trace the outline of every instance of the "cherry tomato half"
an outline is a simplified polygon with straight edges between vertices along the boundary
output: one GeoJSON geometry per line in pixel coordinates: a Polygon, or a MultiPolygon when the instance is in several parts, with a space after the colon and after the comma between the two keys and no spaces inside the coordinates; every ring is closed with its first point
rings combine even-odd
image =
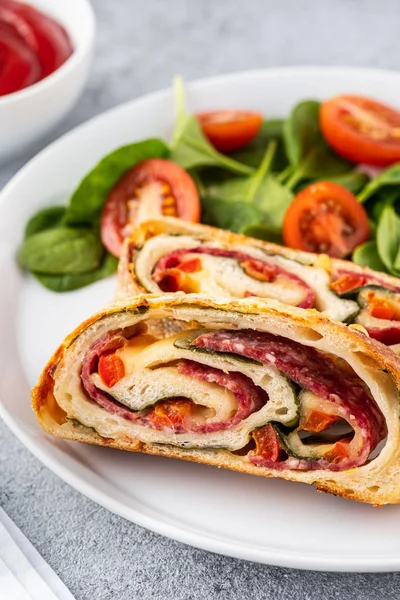
{"type": "Polygon", "coordinates": [[[339,185],[329,182],[318,182],[302,190],[295,198],[287,210],[284,218],[283,229],[283,238],[286,245],[292,248],[314,252],[325,253],[333,257],[342,258],[351,253],[354,248],[368,239],[369,231],[368,217],[364,208],[348,190],[339,185]]]}
{"type": "Polygon", "coordinates": [[[247,111],[235,110],[222,110],[198,114],[197,117],[201,125],[204,134],[218,151],[229,153],[241,149],[251,141],[256,136],[260,129],[262,124],[263,118],[260,113],[247,111]]]}
{"type": "Polygon", "coordinates": [[[124,174],[111,191],[106,199],[101,218],[101,236],[103,244],[115,257],[120,255],[124,238],[129,234],[133,225],[147,219],[162,216],[175,216],[187,221],[198,222],[200,218],[200,201],[196,187],[191,177],[177,164],[165,159],[154,158],[141,162],[124,174]]]}
{"type": "Polygon", "coordinates": [[[374,100],[357,96],[339,96],[323,103],[320,112],[320,125],[324,136],[332,148],[342,156],[353,162],[379,166],[387,166],[400,160],[400,112],[374,100]]]}

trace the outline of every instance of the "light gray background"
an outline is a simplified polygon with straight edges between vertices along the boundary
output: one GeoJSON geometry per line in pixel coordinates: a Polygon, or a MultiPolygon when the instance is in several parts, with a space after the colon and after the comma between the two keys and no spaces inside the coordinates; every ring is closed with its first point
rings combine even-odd
{"type": "MultiPolygon", "coordinates": [[[[98,22],[97,44],[92,73],[85,92],[78,105],[64,124],[33,151],[0,169],[0,185],[4,184],[37,150],[69,129],[104,110],[129,99],[168,85],[176,72],[189,79],[237,70],[287,65],[328,64],[400,68],[399,1],[393,0],[93,0],[98,22]]],[[[400,574],[325,574],[268,567],[219,556],[187,547],[147,531],[107,512],[66,485],[30,455],[4,425],[0,422],[0,503],[79,600],[193,600],[242,600],[246,599],[307,600],[392,600],[400,598],[400,574]]]]}

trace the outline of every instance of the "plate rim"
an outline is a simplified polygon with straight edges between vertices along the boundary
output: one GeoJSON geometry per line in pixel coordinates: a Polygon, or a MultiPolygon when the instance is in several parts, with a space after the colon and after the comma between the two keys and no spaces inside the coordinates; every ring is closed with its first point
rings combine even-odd
{"type": "MultiPolygon", "coordinates": [[[[276,566],[308,570],[342,572],[394,572],[400,570],[400,557],[344,557],[309,552],[300,554],[296,551],[259,547],[211,535],[207,532],[199,532],[182,523],[169,523],[159,512],[157,519],[124,504],[116,498],[110,496],[72,471],[44,448],[42,440],[37,442],[13,416],[5,407],[0,396],[0,416],[19,441],[46,467],[67,484],[93,501],[115,514],[154,532],[190,546],[238,559],[276,566]]],[[[362,73],[366,76],[382,77],[386,82],[388,77],[400,80],[400,72],[390,69],[337,66],[288,66],[272,68],[248,70],[207,77],[188,82],[185,87],[192,93],[199,87],[208,86],[216,82],[229,82],[229,80],[269,76],[274,78],[293,75],[297,77],[332,73],[352,75],[362,73]]],[[[164,88],[120,104],[97,115],[78,125],[55,140],[30,159],[6,184],[0,192],[0,207],[5,202],[15,186],[32,170],[36,168],[36,163],[49,154],[59,145],[63,144],[65,140],[97,122],[121,110],[141,105],[170,93],[170,88],[164,88]]],[[[47,438],[49,434],[42,434],[47,438]]]]}

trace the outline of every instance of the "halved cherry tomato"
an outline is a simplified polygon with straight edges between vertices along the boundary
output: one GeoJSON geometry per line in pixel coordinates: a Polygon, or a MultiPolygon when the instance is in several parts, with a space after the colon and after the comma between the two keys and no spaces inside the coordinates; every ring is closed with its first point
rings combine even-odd
{"type": "Polygon", "coordinates": [[[277,436],[277,435],[272,424],[269,424],[262,428],[256,430],[251,434],[256,443],[256,454],[264,458],[275,462],[279,460],[281,450],[277,436]]]}
{"type": "Polygon", "coordinates": [[[319,411],[313,411],[308,414],[306,418],[301,421],[300,425],[302,430],[306,431],[315,432],[317,433],[325,430],[331,427],[335,423],[340,419],[337,415],[326,414],[319,411]]]}
{"type": "Polygon", "coordinates": [[[217,150],[228,153],[242,148],[246,145],[256,136],[260,129],[262,124],[263,118],[261,114],[256,112],[237,110],[221,110],[197,114],[197,117],[201,125],[203,132],[217,150]]]}
{"type": "Polygon", "coordinates": [[[366,283],[366,277],[362,275],[356,274],[345,274],[340,276],[337,280],[332,282],[330,286],[332,290],[341,295],[350,291],[358,288],[362,286],[366,283]]]}
{"type": "Polygon", "coordinates": [[[283,238],[286,245],[292,248],[314,252],[325,253],[333,257],[342,258],[351,253],[354,248],[368,239],[369,231],[369,224],[366,211],[353,194],[342,186],[329,182],[318,182],[302,190],[295,198],[287,210],[284,218],[283,229],[283,238]]]}
{"type": "Polygon", "coordinates": [[[400,161],[400,111],[368,98],[357,96],[344,95],[334,98],[323,103],[320,112],[320,125],[324,136],[332,148],[341,155],[351,161],[358,163],[364,163],[379,166],[385,166],[400,161]]]}
{"type": "Polygon", "coordinates": [[[101,238],[104,245],[115,257],[120,255],[124,238],[128,235],[130,227],[139,222],[156,216],[175,216],[187,221],[198,222],[200,218],[200,201],[196,187],[191,177],[177,164],[165,159],[153,158],[142,162],[127,171],[110,192],[106,200],[101,217],[101,238]]]}
{"type": "Polygon", "coordinates": [[[181,425],[186,417],[192,411],[193,403],[190,399],[181,398],[173,399],[159,402],[149,414],[148,417],[151,422],[156,426],[161,427],[168,427],[172,428],[177,425],[181,425]]]}
{"type": "Polygon", "coordinates": [[[123,362],[119,356],[114,352],[106,353],[100,356],[98,366],[98,373],[103,382],[106,386],[110,388],[114,386],[118,381],[124,377],[125,373],[125,367],[123,362]]]}

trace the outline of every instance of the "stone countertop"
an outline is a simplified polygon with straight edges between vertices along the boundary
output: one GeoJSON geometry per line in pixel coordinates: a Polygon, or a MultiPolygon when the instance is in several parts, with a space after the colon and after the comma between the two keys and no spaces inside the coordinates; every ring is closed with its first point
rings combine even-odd
{"type": "MultiPolygon", "coordinates": [[[[27,154],[0,168],[0,186],[4,184],[26,161],[45,145],[69,129],[110,107],[143,94],[169,85],[173,74],[180,73],[188,80],[215,74],[247,69],[291,65],[330,64],[393,68],[400,68],[398,36],[398,4],[396,0],[301,0],[168,0],[93,0],[98,22],[97,44],[92,73],[84,94],[72,113],[61,126],[27,154]]],[[[343,574],[306,572],[265,566],[216,555],[188,547],[143,529],[108,512],[69,487],[39,463],[0,421],[0,503],[7,512],[79,600],[241,600],[245,599],[304,600],[397,600],[400,595],[400,574],[343,574]]]]}

